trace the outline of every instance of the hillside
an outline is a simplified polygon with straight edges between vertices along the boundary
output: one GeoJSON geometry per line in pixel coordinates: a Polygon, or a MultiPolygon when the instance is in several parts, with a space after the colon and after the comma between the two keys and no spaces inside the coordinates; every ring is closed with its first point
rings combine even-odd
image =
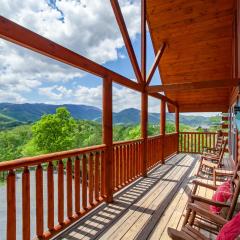
{"type": "MultiPolygon", "coordinates": [[[[75,119],[90,120],[101,122],[102,110],[98,108],[92,106],[82,105],[66,104],[62,105],[40,104],[32,104],[26,103],[22,104],[0,103],[0,128],[2,129],[10,127],[17,126],[22,124],[34,122],[40,119],[43,114],[51,114],[55,113],[56,108],[63,106],[67,108],[75,119]]],[[[121,111],[113,113],[113,120],[114,124],[135,124],[140,122],[140,110],[132,108],[128,108],[121,111]]],[[[180,115],[180,122],[184,124],[196,127],[197,126],[204,126],[213,124],[213,119],[208,117],[198,116],[188,116],[180,115]]],[[[149,113],[149,123],[158,124],[160,118],[160,114],[156,113],[149,113]]],[[[167,113],[167,121],[174,121],[174,114],[167,113]]],[[[220,121],[220,118],[214,117],[214,121],[220,121]]]]}

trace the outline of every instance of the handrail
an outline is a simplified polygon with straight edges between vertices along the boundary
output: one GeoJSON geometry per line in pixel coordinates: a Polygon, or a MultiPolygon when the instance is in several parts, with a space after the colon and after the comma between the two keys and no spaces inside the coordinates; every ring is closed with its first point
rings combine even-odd
{"type": "Polygon", "coordinates": [[[77,156],[81,154],[85,154],[85,153],[93,151],[104,150],[106,146],[105,144],[101,144],[103,145],[98,145],[84,148],[80,148],[71,150],[63,151],[52,153],[40,155],[32,157],[26,157],[8,161],[0,162],[0,171],[5,171],[23,167],[28,166],[38,165],[38,164],[50,162],[54,160],[64,159],[67,158],[77,156]]]}
{"type": "Polygon", "coordinates": [[[139,139],[128,140],[120,141],[113,142],[113,146],[118,145],[129,144],[130,143],[139,142],[143,141],[143,138],[139,138],[139,139]]]}

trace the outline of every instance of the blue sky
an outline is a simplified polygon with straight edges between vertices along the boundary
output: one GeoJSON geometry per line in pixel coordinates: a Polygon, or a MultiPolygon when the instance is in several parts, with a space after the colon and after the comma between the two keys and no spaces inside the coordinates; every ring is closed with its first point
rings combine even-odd
{"type": "MultiPolygon", "coordinates": [[[[135,81],[135,76],[110,4],[109,0],[83,0],[79,1],[75,0],[70,1],[66,0],[38,0],[40,1],[28,0],[23,1],[15,0],[1,0],[0,14],[46,37],[103,65],[108,68],[117,72],[135,81]]],[[[102,80],[92,75],[43,56],[0,39],[0,71],[1,75],[0,82],[0,102],[13,102],[17,103],[26,102],[42,102],[56,104],[70,103],[92,105],[101,107],[101,92],[102,80]]],[[[140,1],[136,0],[119,0],[120,4],[138,61],[140,62],[140,1]]],[[[118,85],[114,84],[113,95],[114,93],[114,110],[119,111],[125,108],[131,107],[140,108],[140,94],[118,85]]],[[[154,54],[150,37],[148,33],[147,38],[147,68],[150,68],[154,60],[154,54]]],[[[149,103],[149,111],[154,112],[159,112],[159,101],[150,98],[149,103]]],[[[160,78],[157,70],[151,84],[160,84],[160,78]]]]}

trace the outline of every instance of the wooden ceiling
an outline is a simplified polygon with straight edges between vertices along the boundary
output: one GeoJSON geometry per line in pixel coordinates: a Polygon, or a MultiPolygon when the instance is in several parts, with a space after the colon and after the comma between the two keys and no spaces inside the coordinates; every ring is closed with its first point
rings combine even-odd
{"type": "MultiPolygon", "coordinates": [[[[163,41],[167,42],[167,47],[161,59],[159,66],[162,82],[164,84],[210,81],[214,80],[227,81],[232,79],[232,71],[233,53],[232,46],[233,42],[234,0],[166,0],[162,1],[156,0],[147,0],[147,19],[152,39],[155,52],[156,54],[163,41]]],[[[165,91],[165,95],[178,103],[181,112],[227,112],[230,95],[233,87],[223,87],[221,88],[194,89],[177,91],[165,91]]]]}

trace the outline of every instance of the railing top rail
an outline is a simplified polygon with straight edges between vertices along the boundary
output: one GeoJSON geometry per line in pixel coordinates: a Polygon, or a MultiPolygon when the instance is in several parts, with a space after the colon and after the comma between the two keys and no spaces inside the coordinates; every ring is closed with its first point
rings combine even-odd
{"type": "Polygon", "coordinates": [[[14,160],[1,162],[0,165],[0,171],[5,171],[24,167],[37,165],[42,163],[46,163],[51,161],[58,160],[70,157],[79,156],[77,155],[83,154],[94,151],[104,150],[106,147],[105,143],[101,145],[98,145],[89,147],[76,149],[65,151],[58,152],[40,155],[38,156],[21,158],[14,160]]]}
{"type": "Polygon", "coordinates": [[[113,143],[114,146],[119,145],[132,144],[130,143],[142,142],[143,140],[143,138],[139,138],[139,139],[128,140],[124,141],[118,141],[113,143]]]}
{"type": "Polygon", "coordinates": [[[159,135],[149,136],[148,135],[148,140],[160,138],[164,135],[160,134],[159,135]]]}
{"type": "Polygon", "coordinates": [[[172,133],[166,133],[165,136],[167,136],[176,135],[177,133],[178,132],[174,132],[172,133]]]}

